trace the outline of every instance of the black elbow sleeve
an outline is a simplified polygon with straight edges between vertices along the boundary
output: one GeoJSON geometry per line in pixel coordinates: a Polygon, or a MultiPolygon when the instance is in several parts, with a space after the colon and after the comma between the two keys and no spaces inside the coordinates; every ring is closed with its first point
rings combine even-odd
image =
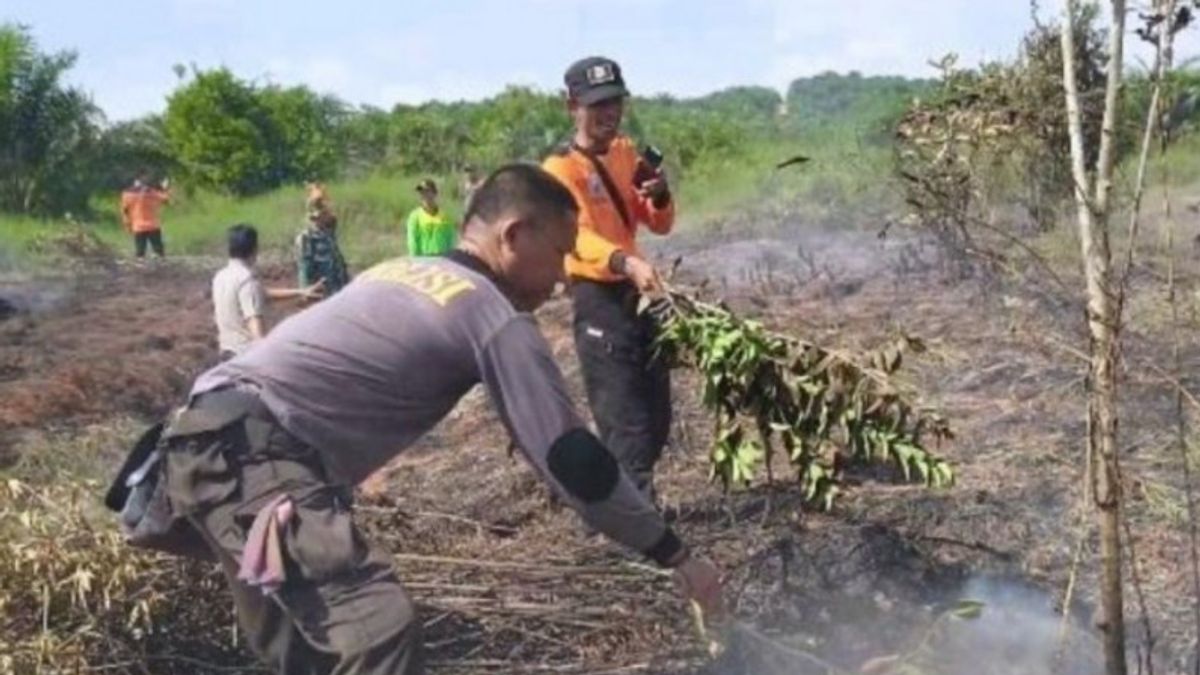
{"type": "Polygon", "coordinates": [[[616,487],[620,477],[620,469],[616,460],[598,439],[586,429],[578,428],[563,435],[551,446],[547,458],[548,469],[553,477],[574,497],[585,503],[595,503],[608,498],[616,487]]]}

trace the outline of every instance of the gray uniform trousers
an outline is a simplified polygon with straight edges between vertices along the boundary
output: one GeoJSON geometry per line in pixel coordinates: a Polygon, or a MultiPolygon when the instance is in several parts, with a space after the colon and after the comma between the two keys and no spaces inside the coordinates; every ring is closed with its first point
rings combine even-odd
{"type": "Polygon", "coordinates": [[[352,519],[349,488],[329,482],[316,450],[303,444],[276,423],[254,395],[229,389],[202,395],[170,425],[164,435],[166,489],[174,515],[188,519],[221,564],[233,594],[239,623],[256,655],[284,675],[413,675],[423,672],[420,627],[413,604],[393,572],[389,555],[364,540],[352,519]],[[238,566],[251,524],[263,506],[285,492],[294,504],[293,516],[279,532],[286,576],[283,586],[268,594],[237,579],[238,566]]]}

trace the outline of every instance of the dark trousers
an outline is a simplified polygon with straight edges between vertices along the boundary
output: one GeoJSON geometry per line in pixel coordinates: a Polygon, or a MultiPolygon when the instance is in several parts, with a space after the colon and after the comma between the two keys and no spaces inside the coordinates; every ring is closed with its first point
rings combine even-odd
{"type": "Polygon", "coordinates": [[[410,599],[393,572],[389,554],[366,541],[352,520],[349,488],[330,484],[316,451],[300,442],[275,423],[259,404],[244,405],[248,414],[238,419],[240,402],[224,391],[203,395],[171,425],[180,434],[167,441],[165,477],[173,511],[187,518],[219,560],[233,594],[238,620],[252,649],[278,673],[286,675],[415,675],[422,672],[421,624],[410,599]],[[281,588],[266,595],[238,579],[238,567],[250,526],[262,507],[283,492],[293,502],[294,516],[279,534],[287,577],[281,588]]]}
{"type": "Polygon", "coordinates": [[[144,257],[146,252],[147,243],[149,243],[155,254],[162,258],[165,254],[161,230],[154,230],[145,232],[138,232],[134,233],[136,256],[140,258],[144,257]]]}
{"type": "Polygon", "coordinates": [[[602,283],[576,279],[572,283],[575,341],[589,403],[601,440],[622,464],[640,490],[652,495],[653,470],[668,439],[672,415],[669,369],[654,354],[653,341],[658,330],[650,314],[637,315],[639,294],[629,283],[602,283]]]}

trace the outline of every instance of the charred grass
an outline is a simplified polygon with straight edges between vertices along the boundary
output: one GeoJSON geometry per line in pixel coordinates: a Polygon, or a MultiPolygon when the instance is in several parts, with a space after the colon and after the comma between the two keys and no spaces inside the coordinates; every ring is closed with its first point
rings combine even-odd
{"type": "MultiPolygon", "coordinates": [[[[958,439],[941,450],[959,471],[955,488],[937,492],[893,484],[885,473],[850,471],[849,488],[830,514],[807,510],[778,466],[775,482],[725,495],[707,479],[711,422],[698,403],[698,383],[686,373],[676,373],[676,424],[661,472],[661,493],[685,537],[727,569],[735,624],[715,632],[728,648],[714,660],[665,576],[582,531],[571,514],[557,507],[517,457],[483,396],[476,391],[432,434],[390,467],[382,496],[360,499],[361,521],[370,538],[395,553],[398,573],[421,607],[432,671],[445,673],[520,672],[784,673],[813,667],[806,655],[840,671],[896,672],[905,663],[932,673],[963,672],[960,652],[979,638],[1004,662],[1003,630],[944,620],[962,597],[986,595],[983,617],[1008,611],[1038,630],[1023,643],[1057,648],[1057,617],[1081,536],[1085,554],[1071,611],[1072,653],[1089,653],[1095,541],[1081,503],[1084,365],[1071,350],[1086,348],[1069,298],[1047,303],[1025,289],[949,279],[920,251],[904,259],[891,243],[875,268],[829,253],[816,240],[769,241],[740,253],[716,256],[743,265],[709,287],[771,326],[846,347],[879,345],[900,331],[922,336],[932,350],[908,366],[910,383],[950,418],[958,439]],[[754,256],[786,249],[796,254],[765,264],[754,256]],[[772,270],[737,277],[756,265],[772,270]]],[[[0,419],[7,494],[0,502],[0,610],[9,672],[59,672],[98,668],[129,673],[219,672],[255,667],[238,638],[218,574],[199,566],[126,549],[96,502],[105,481],[140,426],[178,402],[188,383],[212,358],[205,270],[170,265],[156,269],[107,272],[72,288],[69,300],[52,310],[0,320],[0,419]]],[[[1134,560],[1160,672],[1184,668],[1191,639],[1186,493],[1173,436],[1175,388],[1146,363],[1169,364],[1171,347],[1160,331],[1137,331],[1126,358],[1123,434],[1134,560]]],[[[539,317],[578,401],[584,400],[571,344],[569,307],[556,300],[539,317]]],[[[710,240],[685,251],[680,282],[714,276],[710,240]]],[[[1183,343],[1184,374],[1198,372],[1200,347],[1188,332],[1183,343]]],[[[1161,312],[1146,281],[1133,312],[1161,312]]],[[[1143,652],[1151,648],[1139,622],[1130,639],[1143,652]]],[[[1131,591],[1129,615],[1139,621],[1142,602],[1131,591]]],[[[1085,658],[1071,672],[1092,672],[1085,658]]]]}

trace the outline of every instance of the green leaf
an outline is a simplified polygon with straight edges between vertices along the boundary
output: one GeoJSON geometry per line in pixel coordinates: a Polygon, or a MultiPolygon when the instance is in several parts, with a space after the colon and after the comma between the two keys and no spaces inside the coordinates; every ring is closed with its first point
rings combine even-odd
{"type": "Polygon", "coordinates": [[[927,457],[922,457],[915,460],[914,463],[921,477],[922,483],[929,484],[931,480],[931,471],[927,457]]]}
{"type": "Polygon", "coordinates": [[[823,509],[826,511],[832,510],[833,502],[840,491],[834,484],[827,487],[824,499],[823,509]]]}
{"type": "Polygon", "coordinates": [[[949,611],[953,616],[959,619],[966,620],[974,620],[979,618],[982,614],[985,604],[979,601],[967,599],[962,599],[949,611]]]}
{"type": "Polygon", "coordinates": [[[947,463],[940,461],[936,464],[935,471],[939,477],[936,487],[945,487],[952,486],[955,481],[955,475],[952,467],[947,463]]]}
{"type": "Polygon", "coordinates": [[[927,486],[951,484],[954,475],[947,464],[928,453],[921,441],[921,429],[929,429],[936,439],[948,436],[944,421],[910,401],[885,379],[888,372],[901,367],[908,345],[899,340],[875,352],[847,355],[766,330],[760,322],[741,320],[722,306],[706,305],[677,294],[674,309],[660,338],[664,353],[671,354],[677,363],[698,368],[703,376],[702,394],[705,407],[719,417],[710,470],[726,482],[749,483],[755,476],[773,437],[778,435],[790,459],[803,495],[813,504],[829,508],[837,491],[837,482],[831,468],[821,465],[819,453],[827,443],[859,460],[895,461],[908,480],[916,472],[927,486]],[[756,440],[749,440],[747,430],[754,429],[756,440]]]}

